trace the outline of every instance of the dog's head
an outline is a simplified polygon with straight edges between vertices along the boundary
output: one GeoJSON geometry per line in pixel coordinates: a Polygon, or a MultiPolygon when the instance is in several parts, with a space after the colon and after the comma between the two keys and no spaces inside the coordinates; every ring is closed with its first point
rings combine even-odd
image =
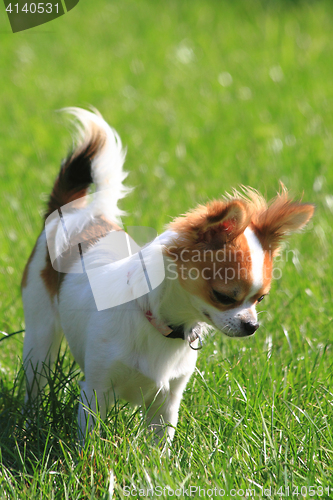
{"type": "Polygon", "coordinates": [[[272,278],[273,260],[278,253],[281,242],[287,235],[305,226],[314,213],[314,205],[292,202],[285,189],[268,205],[257,192],[248,188],[244,195],[235,192],[233,196],[220,201],[213,201],[190,212],[176,219],[171,223],[170,228],[176,235],[172,243],[167,249],[167,254],[177,265],[179,283],[190,294],[192,304],[198,312],[199,317],[229,336],[238,337],[252,335],[259,327],[256,306],[269,292],[272,278]]]}

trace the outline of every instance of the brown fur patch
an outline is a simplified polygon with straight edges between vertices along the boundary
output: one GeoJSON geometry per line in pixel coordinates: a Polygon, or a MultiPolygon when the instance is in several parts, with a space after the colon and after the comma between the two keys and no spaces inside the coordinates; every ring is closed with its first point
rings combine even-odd
{"type": "Polygon", "coordinates": [[[235,191],[223,200],[210,202],[205,206],[201,205],[183,216],[176,218],[168,227],[178,234],[165,250],[165,254],[175,261],[180,283],[189,293],[199,296],[206,302],[221,310],[237,307],[249,295],[252,284],[252,268],[251,255],[244,233],[245,227],[250,226],[257,236],[264,250],[263,286],[251,300],[255,301],[262,295],[268,293],[272,277],[273,259],[282,238],[287,234],[304,226],[312,216],[314,209],[313,205],[299,203],[290,200],[284,187],[281,193],[268,205],[261,195],[250,188],[243,188],[244,194],[235,191]],[[213,289],[237,300],[235,305],[223,305],[214,298],[213,289]],[[209,263],[204,256],[211,251],[209,263]]]}
{"type": "Polygon", "coordinates": [[[43,269],[40,274],[49,293],[52,298],[56,295],[65,275],[64,273],[60,273],[55,270],[52,265],[50,259],[49,252],[47,251],[45,267],[43,269]]]}
{"type": "MultiPolygon", "coordinates": [[[[91,223],[86,226],[80,234],[74,236],[71,240],[71,246],[73,247],[81,242],[83,254],[111,231],[114,230],[119,231],[123,230],[116,224],[109,221],[102,216],[102,217],[94,219],[91,223]]],[[[52,265],[48,250],[47,252],[46,261],[45,266],[41,272],[41,276],[47,289],[53,298],[59,291],[64,278],[67,274],[55,270],[52,265]]],[[[62,258],[66,259],[66,251],[62,256],[62,258]]]]}
{"type": "Polygon", "coordinates": [[[27,282],[29,269],[30,264],[34,256],[36,251],[37,245],[38,240],[37,240],[30,255],[23,272],[21,283],[21,289],[26,287],[27,286],[27,282]]]}
{"type": "Polygon", "coordinates": [[[62,166],[51,193],[45,215],[45,219],[56,210],[62,206],[86,195],[89,186],[93,181],[91,174],[91,161],[105,145],[106,137],[96,125],[92,123],[87,137],[83,144],[79,145],[75,150],[65,161],[62,166]]]}
{"type": "Polygon", "coordinates": [[[251,212],[251,225],[262,245],[264,250],[271,251],[274,256],[278,250],[281,240],[289,234],[303,228],[311,218],[314,212],[314,205],[310,204],[304,204],[300,202],[294,201],[289,197],[287,190],[281,182],[281,190],[273,200],[268,204],[262,196],[255,190],[249,187],[242,187],[242,192],[234,190],[232,194],[226,196],[226,200],[235,200],[240,199],[244,201],[249,212],[251,212]]]}
{"type": "MultiPolygon", "coordinates": [[[[222,311],[238,307],[249,296],[253,282],[251,253],[245,236],[242,232],[236,239],[217,250],[208,249],[199,249],[194,246],[186,249],[172,246],[167,249],[166,254],[174,260],[177,267],[178,278],[181,286],[193,295],[198,296],[207,303],[222,311]],[[214,296],[214,290],[233,298],[237,302],[227,305],[221,304],[214,296]]],[[[270,288],[272,273],[272,258],[269,252],[264,252],[263,286],[254,296],[250,298],[253,303],[261,296],[267,294],[270,288]]]]}
{"type": "Polygon", "coordinates": [[[229,202],[216,200],[204,206],[200,205],[195,209],[182,216],[175,219],[169,226],[170,229],[181,235],[183,245],[183,249],[196,244],[198,248],[205,248],[209,245],[212,248],[220,248],[227,242],[232,240],[245,230],[250,221],[250,215],[243,200],[234,200],[229,202]]]}
{"type": "Polygon", "coordinates": [[[262,290],[259,291],[258,296],[257,298],[261,296],[262,295],[267,294],[270,288],[272,278],[273,264],[273,257],[269,251],[265,251],[264,254],[264,263],[263,282],[263,286],[262,290]]]}
{"type": "Polygon", "coordinates": [[[237,307],[249,294],[252,284],[252,274],[251,270],[252,266],[250,250],[245,236],[241,234],[231,242],[223,246],[219,249],[203,248],[198,248],[195,244],[191,247],[186,249],[182,247],[172,246],[168,248],[167,255],[173,259],[177,266],[177,270],[180,283],[189,293],[199,296],[206,302],[221,310],[229,309],[233,307],[237,307]],[[213,291],[214,290],[232,297],[238,302],[234,305],[224,305],[220,303],[214,298],[213,291]]]}
{"type": "Polygon", "coordinates": [[[262,211],[254,212],[251,219],[252,227],[256,234],[264,249],[271,252],[273,257],[276,255],[282,239],[288,235],[304,227],[312,217],[314,212],[314,205],[295,202],[289,198],[287,190],[283,188],[276,198],[272,200],[268,207],[262,211]]]}
{"type": "MultiPolygon", "coordinates": [[[[80,209],[86,205],[85,196],[90,185],[93,181],[91,173],[91,163],[94,157],[103,149],[106,139],[105,133],[98,128],[94,123],[91,123],[82,144],[78,145],[72,154],[70,154],[63,164],[56,180],[50,197],[45,215],[45,219],[50,215],[68,203],[75,202],[74,208],[80,209]]],[[[107,220],[102,216],[88,224],[80,234],[73,235],[71,239],[71,244],[72,248],[80,243],[84,253],[101,238],[107,234],[112,230],[120,230],[119,226],[107,220]]],[[[56,295],[64,278],[65,274],[54,269],[50,259],[49,252],[47,252],[45,266],[41,272],[41,276],[47,289],[52,297],[56,295]]],[[[66,251],[61,257],[66,259],[66,251]]],[[[68,256],[71,250],[69,248],[68,256]]]]}

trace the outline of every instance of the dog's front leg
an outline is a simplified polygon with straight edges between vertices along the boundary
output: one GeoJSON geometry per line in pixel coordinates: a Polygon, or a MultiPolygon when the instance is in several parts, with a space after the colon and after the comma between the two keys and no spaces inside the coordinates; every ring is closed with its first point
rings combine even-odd
{"type": "Polygon", "coordinates": [[[171,380],[168,389],[164,388],[160,389],[153,400],[146,403],[147,410],[147,420],[149,428],[153,430],[156,437],[156,441],[163,444],[166,442],[171,443],[173,439],[178,419],[178,413],[183,392],[186,386],[191,374],[175,379],[171,380]]]}
{"type": "Polygon", "coordinates": [[[96,423],[97,412],[101,420],[105,420],[109,404],[113,404],[109,400],[111,392],[109,391],[95,390],[90,387],[86,381],[80,383],[81,389],[80,399],[78,413],[78,433],[79,441],[84,445],[86,434],[92,431],[96,423]]]}

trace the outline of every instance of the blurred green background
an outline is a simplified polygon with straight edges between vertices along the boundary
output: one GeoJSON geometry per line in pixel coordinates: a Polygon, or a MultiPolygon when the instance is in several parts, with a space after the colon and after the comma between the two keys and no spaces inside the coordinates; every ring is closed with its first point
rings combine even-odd
{"type": "MultiPolygon", "coordinates": [[[[144,224],[161,230],[170,218],[241,184],[251,185],[270,197],[276,193],[279,179],[296,195],[318,204],[311,234],[302,235],[306,263],[313,259],[317,265],[317,277],[310,273],[309,282],[321,275],[332,278],[327,256],[331,254],[332,237],[331,220],[333,208],[332,132],[333,128],[332,53],[333,2],[329,1],[265,1],[169,0],[162,2],[124,0],[120,2],[99,0],[92,2],[82,2],[64,16],[44,25],[12,35],[4,7],[0,16],[0,73],[1,77],[0,116],[1,247],[0,251],[1,331],[13,331],[24,326],[19,294],[19,284],[23,267],[42,225],[41,213],[62,159],[71,146],[70,128],[64,116],[55,111],[67,106],[96,107],[111,125],[117,129],[128,149],[126,168],[130,172],[127,183],[137,189],[121,204],[130,215],[125,222],[129,224],[144,224]]],[[[320,290],[330,294],[330,284],[320,290]]]]}
{"type": "MultiPolygon", "coordinates": [[[[14,469],[12,480],[17,482],[17,499],[27,487],[32,495],[65,499],[68,485],[78,490],[76,498],[89,498],[93,477],[99,478],[100,490],[107,497],[110,455],[119,486],[149,475],[155,484],[179,484],[197,478],[207,485],[290,484],[332,484],[332,384],[333,140],[333,2],[329,0],[220,0],[154,0],[81,1],[73,10],[53,22],[13,35],[3,4],[0,8],[0,331],[11,332],[25,328],[20,296],[20,279],[27,259],[43,224],[42,213],[61,161],[72,145],[71,128],[66,117],[55,111],[67,106],[95,106],[119,133],[128,149],[126,167],[129,173],[127,184],[136,188],[120,205],[129,213],[124,224],[150,226],[160,231],[174,216],[242,184],[250,185],[270,198],[278,191],[280,179],[294,195],[316,204],[316,215],[304,232],[292,238],[285,249],[295,252],[278,263],[283,279],[274,281],[271,293],[260,306],[262,326],[255,336],[242,342],[228,341],[218,333],[207,339],[198,361],[198,370],[187,388],[181,408],[171,466],[156,450],[147,453],[138,415],[133,421],[130,412],[109,421],[112,439],[91,441],[92,450],[105,446],[107,452],[94,455],[88,447],[83,458],[74,446],[63,451],[62,442],[68,443],[68,430],[62,421],[63,414],[73,436],[75,432],[75,412],[70,405],[64,412],[60,405],[58,424],[47,415],[26,448],[30,459],[27,475],[20,476],[26,447],[26,429],[20,428],[24,438],[16,440],[15,418],[20,422],[22,395],[12,388],[12,376],[21,366],[23,333],[0,343],[2,453],[6,447],[6,470],[14,469]],[[52,447],[57,476],[40,473],[52,447]],[[36,464],[37,458],[44,463],[40,469],[36,464]]],[[[11,487],[4,474],[4,487],[11,487]]]]}

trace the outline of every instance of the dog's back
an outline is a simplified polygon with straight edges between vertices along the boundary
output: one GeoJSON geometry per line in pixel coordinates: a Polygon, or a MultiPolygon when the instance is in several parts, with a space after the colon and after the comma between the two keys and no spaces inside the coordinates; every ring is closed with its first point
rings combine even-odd
{"type": "MultiPolygon", "coordinates": [[[[128,189],[121,184],[126,177],[123,167],[125,155],[119,136],[99,115],[77,108],[66,109],[77,119],[77,145],[62,164],[61,168],[48,201],[45,217],[46,221],[51,220],[54,214],[64,222],[63,213],[66,213],[66,232],[71,241],[71,245],[75,245],[75,237],[83,238],[90,244],[85,247],[93,245],[100,237],[114,229],[121,229],[117,223],[122,212],[117,205],[120,198],[124,197],[128,189]],[[88,190],[93,182],[96,187],[96,195],[89,201],[88,190]],[[70,206],[71,210],[66,212],[66,207],[70,206]]],[[[39,237],[25,268],[22,281],[22,291],[26,328],[23,356],[27,379],[28,392],[32,397],[36,396],[38,387],[44,385],[43,366],[54,361],[58,351],[62,334],[58,309],[58,293],[66,274],[52,262],[47,244],[45,227],[39,237]]]]}

